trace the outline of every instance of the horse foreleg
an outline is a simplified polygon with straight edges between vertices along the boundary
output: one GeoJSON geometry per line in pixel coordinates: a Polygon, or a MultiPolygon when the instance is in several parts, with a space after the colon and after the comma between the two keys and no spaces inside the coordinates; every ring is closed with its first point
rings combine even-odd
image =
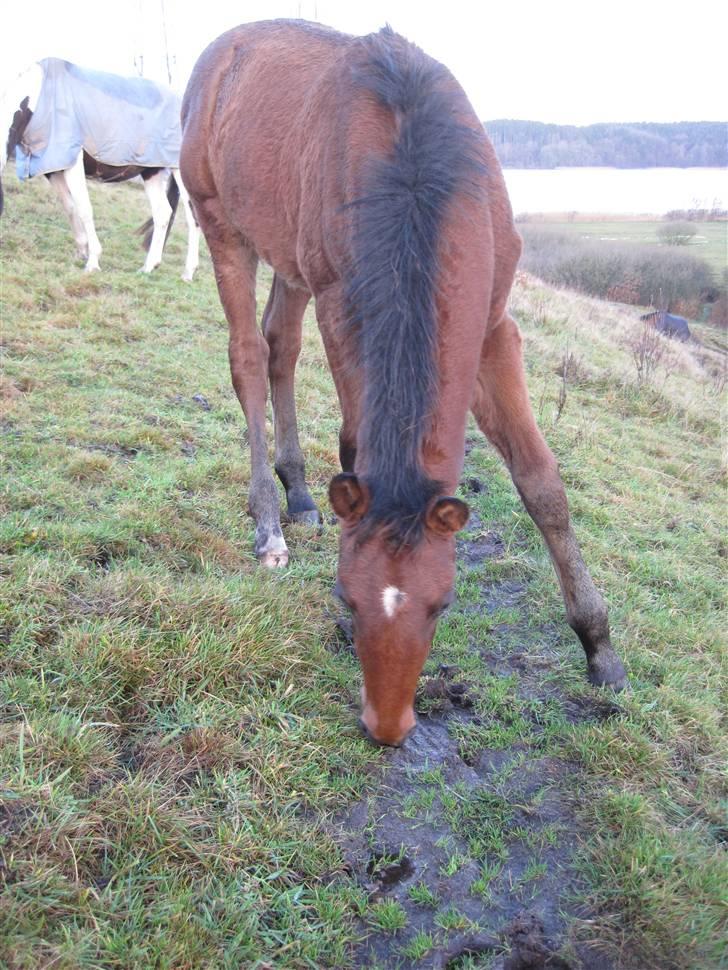
{"type": "Polygon", "coordinates": [[[53,173],[51,179],[71,220],[80,254],[86,261],[85,270],[89,272],[100,269],[99,260],[102,249],[95,230],[93,215],[83,164],[83,152],[81,152],[73,166],[65,172],[53,173]]]}
{"type": "Polygon", "coordinates": [[[476,394],[472,410],[479,426],[505,459],[516,487],[526,508],[543,535],[549,549],[562,590],[568,621],[583,645],[587,659],[589,678],[592,683],[620,689],[626,686],[627,680],[623,665],[611,645],[606,605],[597,590],[585,565],[570,523],[567,499],[555,459],[537,427],[529,401],[522,362],[520,333],[514,321],[505,316],[502,321],[486,338],[482,351],[476,394]]]}
{"type": "Polygon", "coordinates": [[[152,272],[161,262],[162,254],[166,239],[167,231],[172,213],[172,209],[167,199],[166,190],[169,177],[167,170],[163,169],[143,179],[144,189],[152,212],[153,228],[152,238],[142,271],[148,273],[152,272]]]}
{"type": "Polygon", "coordinates": [[[263,332],[269,348],[268,368],[273,405],[275,438],[275,470],[286,491],[289,519],[316,525],[322,520],[306,485],[304,457],[299,443],[294,389],[295,367],[301,348],[303,315],[311,295],[305,290],[291,288],[276,273],[263,316],[263,332]]]}
{"type": "Polygon", "coordinates": [[[199,253],[200,231],[191,206],[189,195],[183,183],[178,169],[172,169],[172,175],[179,189],[180,197],[184,210],[188,233],[188,246],[184,273],[182,279],[186,281],[192,280],[199,263],[199,253]]]}
{"type": "Polygon", "coordinates": [[[229,325],[229,356],[233,385],[246,418],[251,460],[251,478],[248,502],[250,512],[256,524],[254,551],[261,563],[268,567],[282,567],[288,563],[288,550],[281,531],[278,490],[269,464],[266,434],[266,417],[267,380],[269,352],[266,340],[256,325],[256,279],[257,255],[245,245],[238,234],[227,229],[219,204],[214,200],[206,200],[200,207],[199,212],[213,262],[218,290],[229,325]]]}
{"type": "Polygon", "coordinates": [[[64,170],[50,174],[48,178],[51,185],[57,194],[70,223],[76,245],[78,255],[85,260],[88,256],[88,241],[83,224],[78,215],[66,182],[64,170]]]}

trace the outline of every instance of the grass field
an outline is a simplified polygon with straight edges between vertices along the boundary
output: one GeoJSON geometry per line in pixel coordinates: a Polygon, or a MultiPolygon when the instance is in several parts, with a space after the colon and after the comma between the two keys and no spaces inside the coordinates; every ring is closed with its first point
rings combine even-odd
{"type": "MultiPolygon", "coordinates": [[[[338,531],[329,521],[320,536],[303,527],[285,528],[293,565],[278,574],[256,568],[245,501],[249,469],[242,418],[229,381],[224,323],[207,257],[193,285],[181,283],[185,234],[176,226],[162,266],[151,278],[137,273],[143,258],[132,230],[148,216],[139,186],[92,187],[104,272],[87,277],[76,264],[66,220],[42,181],[7,185],[2,231],[2,443],[0,765],[0,966],[72,968],[413,967],[522,968],[524,926],[543,950],[542,966],[587,970],[716,970],[728,962],[728,925],[725,562],[728,549],[722,428],[725,357],[697,326],[698,344],[670,347],[651,384],[637,388],[628,343],[634,315],[519,277],[512,306],[523,327],[533,405],[560,463],[585,555],[610,604],[615,640],[631,675],[632,691],[617,697],[587,687],[581,650],[564,621],[558,589],[544,548],[495,455],[471,427],[462,490],[474,513],[461,545],[457,605],[441,623],[419,697],[420,729],[400,752],[372,749],[356,731],[359,670],[332,597],[338,531]]],[[[329,477],[337,470],[338,414],[311,313],[298,372],[301,432],[313,494],[323,510],[329,477]]],[[[261,309],[270,276],[260,274],[261,309]]]]}
{"type": "MultiPolygon", "coordinates": [[[[608,221],[555,220],[544,216],[543,222],[539,219],[536,224],[547,227],[555,232],[577,236],[583,238],[620,242],[631,242],[642,244],[666,245],[658,238],[657,231],[666,224],[664,220],[655,221],[631,219],[608,221]]],[[[722,280],[728,265],[728,221],[696,222],[697,233],[687,246],[683,247],[680,251],[702,258],[713,268],[717,280],[722,280]]]]}

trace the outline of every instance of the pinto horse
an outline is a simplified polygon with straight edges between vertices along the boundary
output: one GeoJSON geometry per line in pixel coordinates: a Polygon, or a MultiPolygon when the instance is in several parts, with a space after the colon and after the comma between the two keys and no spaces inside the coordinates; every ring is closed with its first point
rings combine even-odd
{"type": "MultiPolygon", "coordinates": [[[[159,265],[180,197],[186,214],[188,233],[188,250],[183,278],[191,281],[198,263],[199,233],[178,168],[181,133],[179,122],[180,99],[169,89],[143,78],[123,78],[112,74],[84,69],[58,58],[46,58],[17,76],[0,101],[0,131],[8,132],[0,156],[0,173],[9,157],[15,156],[18,175],[22,179],[44,174],[58,194],[72,227],[79,255],[86,261],[86,271],[99,270],[100,247],[85,178],[93,178],[106,182],[121,182],[141,175],[153,217],[140,229],[147,255],[142,271],[150,272],[159,265]]],[[[0,214],[3,199],[0,184],[0,214]]]]}
{"type": "Polygon", "coordinates": [[[341,524],[337,593],[352,612],[355,644],[364,671],[362,726],[374,742],[399,746],[415,725],[414,694],[439,615],[453,600],[455,533],[467,523],[467,504],[453,496],[462,467],[468,410],[506,461],[523,502],[546,539],[563,592],[568,619],[584,646],[591,683],[624,688],[626,673],[610,642],[607,610],[587,571],[571,528],[565,493],[555,460],[535,424],[525,384],[519,329],[505,308],[521,249],[499,163],[480,123],[461,88],[447,70],[389,29],[359,39],[300,21],[273,21],[239,26],[208,46],[195,66],[183,100],[181,170],[212,255],[219,292],[230,327],[229,352],[233,383],[247,420],[251,457],[250,509],[256,525],[255,552],[264,566],[285,566],[289,554],[281,531],[278,493],[269,463],[265,430],[267,385],[271,385],[275,435],[275,470],[286,491],[289,519],[316,523],[320,517],[307,487],[296,422],[294,372],[300,349],[303,313],[311,297],[341,406],[340,457],[343,473],[332,478],[328,495],[341,524]],[[260,332],[256,325],[256,266],[262,257],[275,273],[260,332]]]}

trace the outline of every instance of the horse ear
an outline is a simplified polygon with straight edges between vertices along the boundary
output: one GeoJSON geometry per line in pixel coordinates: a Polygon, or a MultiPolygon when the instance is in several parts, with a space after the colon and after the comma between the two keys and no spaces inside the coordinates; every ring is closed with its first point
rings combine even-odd
{"type": "Polygon", "coordinates": [[[348,524],[353,524],[361,519],[366,513],[369,506],[370,498],[369,490],[365,483],[359,480],[355,474],[349,473],[342,473],[335,476],[331,481],[329,487],[329,500],[336,514],[340,519],[348,524]]]}
{"type": "Polygon", "coordinates": [[[463,501],[453,496],[444,496],[432,500],[427,509],[425,519],[427,527],[439,535],[446,536],[453,534],[463,528],[469,519],[469,506],[463,501]]]}

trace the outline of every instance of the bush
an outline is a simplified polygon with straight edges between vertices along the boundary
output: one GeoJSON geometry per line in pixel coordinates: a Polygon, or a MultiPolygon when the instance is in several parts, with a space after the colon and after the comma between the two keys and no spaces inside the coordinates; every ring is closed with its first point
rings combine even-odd
{"type": "Polygon", "coordinates": [[[646,245],[627,244],[623,245],[564,234],[525,224],[519,228],[524,238],[524,250],[520,267],[554,285],[566,287],[600,298],[639,305],[658,305],[695,315],[715,287],[710,265],[694,255],[646,245]]]}
{"type": "Polygon", "coordinates": [[[668,245],[678,246],[687,245],[697,233],[697,228],[693,223],[686,221],[679,221],[675,222],[670,222],[658,227],[656,233],[659,239],[668,245]]]}

